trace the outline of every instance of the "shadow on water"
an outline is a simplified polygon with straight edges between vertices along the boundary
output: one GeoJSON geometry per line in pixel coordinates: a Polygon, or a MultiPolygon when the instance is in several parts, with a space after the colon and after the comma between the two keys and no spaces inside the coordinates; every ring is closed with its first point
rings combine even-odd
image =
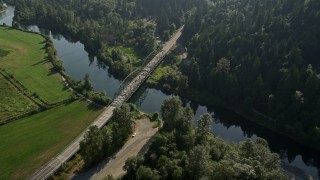
{"type": "MultiPolygon", "coordinates": [[[[255,124],[229,111],[220,108],[204,106],[192,101],[186,100],[184,102],[190,105],[196,114],[195,119],[199,119],[199,116],[205,113],[210,113],[214,118],[213,129],[212,133],[229,142],[243,140],[249,138],[261,137],[267,140],[272,151],[279,154],[282,159],[282,166],[285,168],[288,175],[297,179],[305,179],[311,175],[314,179],[319,179],[320,175],[319,171],[320,163],[320,153],[309,149],[300,145],[292,140],[281,136],[255,124]]],[[[74,79],[82,79],[86,73],[90,74],[91,79],[95,90],[102,91],[106,91],[110,97],[113,97],[120,84],[119,80],[112,75],[109,68],[102,62],[85,51],[84,45],[72,38],[67,36],[63,36],[59,33],[35,26],[25,27],[31,31],[40,32],[51,37],[59,56],[63,61],[67,73],[74,79]]],[[[163,100],[168,98],[173,95],[164,93],[161,91],[142,86],[134,95],[130,100],[143,110],[141,111],[152,113],[160,111],[163,100]]],[[[9,11],[4,14],[0,14],[0,24],[5,23],[10,26],[14,13],[14,7],[9,7],[9,11]]],[[[98,108],[91,104],[87,108],[93,110],[98,110],[98,108]]]]}

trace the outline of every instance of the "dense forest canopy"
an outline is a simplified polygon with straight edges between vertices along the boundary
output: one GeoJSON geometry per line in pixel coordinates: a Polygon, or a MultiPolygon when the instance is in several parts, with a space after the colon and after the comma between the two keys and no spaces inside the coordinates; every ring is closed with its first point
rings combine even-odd
{"type": "Polygon", "coordinates": [[[96,55],[103,61],[110,65],[112,71],[117,75],[124,77],[138,67],[129,61],[133,59],[123,58],[123,52],[118,52],[118,56],[114,56],[108,49],[114,46],[127,46],[133,48],[143,57],[157,49],[156,37],[165,40],[169,39],[170,35],[184,22],[184,13],[198,1],[194,0],[189,0],[186,6],[181,0],[167,1],[154,1],[150,7],[150,2],[146,0],[98,0],[35,0],[31,1],[27,0],[7,0],[7,2],[16,6],[16,11],[14,19],[16,23],[13,25],[18,27],[21,24],[36,24],[42,27],[51,29],[70,36],[84,43],[86,48],[91,54],[96,55]],[[162,7],[160,11],[155,11],[162,7]],[[150,14],[146,12],[155,12],[150,14]]]}
{"type": "Polygon", "coordinates": [[[268,126],[284,134],[288,134],[301,142],[311,144],[319,148],[320,130],[320,79],[319,75],[320,63],[320,1],[315,0],[218,0],[52,0],[7,0],[7,2],[16,5],[16,13],[15,20],[20,23],[34,23],[63,32],[79,39],[85,44],[86,48],[97,55],[114,69],[125,75],[133,71],[135,67],[117,51],[108,51],[109,46],[122,45],[133,47],[145,55],[151,52],[157,48],[156,37],[166,40],[180,25],[185,24],[183,35],[183,44],[188,54],[187,60],[180,63],[177,67],[178,73],[171,73],[163,80],[172,86],[184,86],[170,89],[183,89],[189,87],[188,91],[205,92],[219,98],[223,106],[233,106],[238,111],[242,111],[249,116],[253,114],[258,114],[268,118],[268,126]]]}
{"type": "Polygon", "coordinates": [[[160,132],[154,139],[150,147],[148,152],[143,159],[137,158],[129,158],[123,168],[128,172],[122,179],[193,179],[280,179],[287,179],[280,165],[279,155],[271,153],[265,140],[259,138],[255,141],[249,140],[236,144],[227,144],[223,141],[213,136],[210,132],[212,120],[210,115],[206,114],[200,117],[197,129],[193,125],[193,110],[189,107],[183,107],[181,101],[176,97],[164,101],[161,109],[164,125],[160,132]]]}
{"type": "Polygon", "coordinates": [[[188,39],[188,58],[193,60],[194,72],[189,72],[195,81],[190,81],[190,85],[198,89],[203,88],[218,96],[228,103],[234,103],[249,110],[261,112],[275,119],[276,126],[283,131],[297,133],[302,136],[307,136],[315,142],[319,143],[320,111],[320,81],[318,72],[320,67],[320,2],[316,0],[300,0],[296,1],[282,0],[264,0],[260,1],[248,0],[214,0],[204,8],[196,8],[186,20],[185,38],[188,39]]]}

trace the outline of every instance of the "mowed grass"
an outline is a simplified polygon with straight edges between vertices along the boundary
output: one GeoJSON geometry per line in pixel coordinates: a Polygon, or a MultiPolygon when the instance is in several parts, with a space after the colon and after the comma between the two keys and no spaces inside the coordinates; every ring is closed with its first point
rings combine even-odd
{"type": "Polygon", "coordinates": [[[33,110],[37,108],[37,107],[33,102],[23,95],[7,80],[0,74],[0,121],[10,117],[28,112],[33,110]]]}
{"type": "Polygon", "coordinates": [[[56,108],[16,121],[0,127],[0,179],[27,179],[39,168],[60,152],[78,136],[93,120],[97,118],[102,111],[101,109],[96,109],[85,102],[77,101],[66,105],[60,106],[56,108]]]}
{"type": "Polygon", "coordinates": [[[46,60],[47,54],[45,51],[45,39],[41,36],[36,34],[23,32],[6,27],[0,27],[0,49],[2,49],[0,60],[0,67],[6,69],[7,72],[14,75],[15,78],[23,84],[26,88],[32,92],[36,92],[39,96],[49,103],[53,103],[61,101],[70,97],[71,93],[69,89],[64,87],[64,84],[61,77],[58,73],[51,73],[52,64],[46,60]]]}

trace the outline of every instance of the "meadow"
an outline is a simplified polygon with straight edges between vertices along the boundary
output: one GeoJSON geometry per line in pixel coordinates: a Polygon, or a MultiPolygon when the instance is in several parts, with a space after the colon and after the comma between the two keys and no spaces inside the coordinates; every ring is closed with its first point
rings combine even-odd
{"type": "MultiPolygon", "coordinates": [[[[27,179],[39,168],[45,164],[65,148],[78,136],[101,114],[102,110],[85,101],[76,100],[38,113],[0,126],[0,179],[27,179]]],[[[45,39],[40,35],[33,33],[25,32],[6,27],[0,26],[0,63],[1,71],[7,73],[24,86],[27,90],[35,93],[49,103],[55,103],[70,98],[72,91],[64,85],[61,75],[52,71],[52,64],[47,59],[47,54],[45,48],[45,39]]],[[[22,94],[23,90],[19,90],[11,83],[0,74],[0,118],[16,114],[25,112],[38,107],[27,97],[22,94]]]]}
{"type": "Polygon", "coordinates": [[[69,144],[86,128],[98,117],[102,110],[97,109],[93,106],[81,101],[77,101],[64,105],[19,120],[2,126],[0,126],[0,179],[26,179],[39,168],[64,149],[69,144]]]}
{"type": "Polygon", "coordinates": [[[14,78],[21,82],[28,90],[37,94],[49,104],[58,102],[67,99],[71,96],[72,92],[67,88],[65,86],[59,73],[54,72],[52,64],[47,59],[47,54],[45,48],[45,39],[41,36],[33,33],[29,33],[17,30],[7,27],[0,26],[0,49],[2,49],[0,52],[0,67],[6,70],[6,71],[14,76],[14,78]]]}
{"type": "Polygon", "coordinates": [[[31,111],[37,108],[37,106],[20,92],[8,81],[0,74],[0,121],[16,115],[17,115],[31,111]]]}

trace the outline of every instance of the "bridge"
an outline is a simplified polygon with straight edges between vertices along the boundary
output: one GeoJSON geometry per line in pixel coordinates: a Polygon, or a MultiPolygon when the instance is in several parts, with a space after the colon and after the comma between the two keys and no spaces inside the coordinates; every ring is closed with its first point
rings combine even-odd
{"type": "MultiPolygon", "coordinates": [[[[162,49],[154,56],[154,58],[149,61],[142,70],[135,72],[133,78],[126,84],[122,84],[119,94],[116,95],[113,101],[103,112],[90,126],[96,126],[101,129],[109,120],[112,117],[114,109],[115,109],[123,105],[135,92],[151,74],[161,62],[163,59],[165,57],[181,35],[182,34],[183,26],[177,30],[177,31],[170,40],[166,42],[162,49]]],[[[68,147],[55,157],[51,159],[48,163],[43,166],[32,175],[29,179],[36,180],[40,180],[47,179],[59,169],[62,165],[73,157],[80,149],[80,142],[84,139],[84,135],[89,130],[87,129],[81,133],[68,147]]]]}

